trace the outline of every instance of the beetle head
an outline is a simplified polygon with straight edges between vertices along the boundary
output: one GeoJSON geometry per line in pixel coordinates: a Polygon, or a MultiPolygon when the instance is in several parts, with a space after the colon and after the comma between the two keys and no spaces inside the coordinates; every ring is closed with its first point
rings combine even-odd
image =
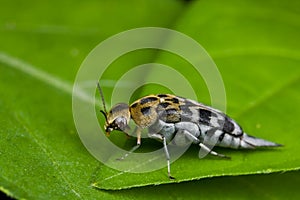
{"type": "Polygon", "coordinates": [[[107,113],[104,112],[106,111],[101,111],[104,115],[106,119],[106,122],[104,127],[107,134],[108,136],[110,132],[114,130],[117,130],[125,132],[125,131],[128,127],[128,125],[130,118],[129,106],[127,104],[123,103],[119,103],[112,107],[112,109],[107,113]]]}

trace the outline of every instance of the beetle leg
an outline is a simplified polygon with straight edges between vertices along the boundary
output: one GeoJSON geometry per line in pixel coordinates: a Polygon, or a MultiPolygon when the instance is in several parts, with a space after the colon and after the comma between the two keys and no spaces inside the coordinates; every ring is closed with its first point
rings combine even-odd
{"type": "Polygon", "coordinates": [[[141,145],[141,128],[137,127],[136,126],[135,133],[137,137],[137,144],[128,151],[128,153],[127,153],[123,156],[122,157],[117,159],[118,160],[123,160],[129,155],[138,149],[141,145]]]}
{"type": "Polygon", "coordinates": [[[223,158],[230,159],[230,157],[216,152],[215,151],[211,151],[213,150],[204,144],[203,143],[199,143],[200,148],[201,148],[199,152],[199,158],[203,158],[204,157],[208,154],[209,154],[223,158]]]}
{"type": "Polygon", "coordinates": [[[167,138],[163,137],[163,143],[166,156],[167,162],[168,173],[168,177],[173,180],[174,178],[175,180],[175,178],[171,176],[170,163],[170,157],[167,147],[166,139],[167,138]]]}
{"type": "Polygon", "coordinates": [[[194,141],[191,142],[199,143],[200,148],[201,148],[199,152],[199,158],[203,158],[204,157],[208,154],[209,154],[220,157],[225,158],[231,158],[225,155],[221,154],[220,154],[214,151],[212,151],[212,149],[208,147],[208,146],[201,142],[200,141],[199,139],[189,132],[185,130],[184,129],[183,134],[184,134],[188,137],[186,138],[190,138],[194,141]]]}
{"type": "Polygon", "coordinates": [[[171,176],[170,162],[170,158],[169,151],[168,152],[166,137],[163,136],[159,134],[155,133],[153,134],[148,134],[149,138],[150,138],[162,141],[163,143],[165,153],[167,161],[167,164],[168,176],[171,180],[175,179],[175,178],[171,176]]]}

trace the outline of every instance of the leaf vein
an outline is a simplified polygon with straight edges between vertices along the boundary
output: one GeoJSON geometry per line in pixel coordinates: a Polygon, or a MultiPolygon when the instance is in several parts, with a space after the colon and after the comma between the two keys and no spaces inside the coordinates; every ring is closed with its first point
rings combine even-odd
{"type": "Polygon", "coordinates": [[[33,140],[44,153],[49,159],[51,162],[53,166],[58,172],[62,179],[76,196],[80,199],[82,198],[80,194],[72,187],[72,185],[65,175],[63,173],[59,166],[55,160],[51,155],[46,148],[44,144],[37,139],[32,132],[25,123],[24,120],[23,120],[19,117],[21,116],[15,115],[16,119],[19,123],[26,131],[32,138],[33,140]]]}
{"type": "Polygon", "coordinates": [[[244,106],[246,107],[235,115],[238,117],[239,117],[243,115],[253,109],[257,107],[265,102],[269,99],[273,97],[277,94],[284,90],[290,86],[294,84],[300,80],[300,76],[297,76],[290,79],[284,83],[280,85],[280,86],[273,89],[274,90],[269,90],[269,92],[267,92],[255,101],[250,104],[248,106],[244,106]]]}

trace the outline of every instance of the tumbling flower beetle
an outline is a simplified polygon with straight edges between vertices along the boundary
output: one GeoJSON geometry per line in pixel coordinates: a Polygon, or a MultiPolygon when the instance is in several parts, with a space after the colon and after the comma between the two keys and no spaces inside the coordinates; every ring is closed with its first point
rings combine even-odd
{"type": "MultiPolygon", "coordinates": [[[[258,147],[277,147],[282,145],[251,136],[244,133],[241,127],[232,119],[220,111],[195,101],[169,94],[162,94],[146,96],[137,100],[130,105],[124,103],[120,103],[113,106],[108,113],[106,109],[103,93],[98,82],[97,86],[103,102],[103,110],[101,111],[105,118],[105,130],[107,135],[114,130],[122,131],[128,134],[129,128],[128,124],[131,119],[135,122],[136,126],[135,132],[137,139],[137,145],[132,148],[129,153],[135,151],[141,144],[141,131],[148,128],[148,137],[161,141],[163,144],[167,161],[168,173],[169,179],[175,179],[171,176],[170,165],[170,156],[168,151],[167,144],[171,142],[176,145],[181,145],[183,139],[188,140],[199,145],[202,149],[208,153],[216,156],[228,158],[227,156],[218,153],[212,150],[209,146],[217,146],[238,149],[254,149],[258,147]]],[[[127,153],[123,158],[128,155],[127,153]]]]}

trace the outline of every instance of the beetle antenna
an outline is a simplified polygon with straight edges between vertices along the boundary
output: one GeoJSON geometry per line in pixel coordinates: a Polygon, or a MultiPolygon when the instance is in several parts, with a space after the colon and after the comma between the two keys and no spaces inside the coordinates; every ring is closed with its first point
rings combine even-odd
{"type": "Polygon", "coordinates": [[[102,110],[99,112],[103,113],[107,121],[107,112],[106,108],[105,101],[102,89],[101,90],[100,84],[101,83],[97,82],[97,87],[101,96],[102,104],[103,102],[103,107],[104,111],[102,110]]]}

